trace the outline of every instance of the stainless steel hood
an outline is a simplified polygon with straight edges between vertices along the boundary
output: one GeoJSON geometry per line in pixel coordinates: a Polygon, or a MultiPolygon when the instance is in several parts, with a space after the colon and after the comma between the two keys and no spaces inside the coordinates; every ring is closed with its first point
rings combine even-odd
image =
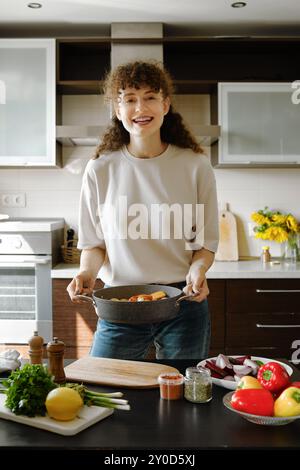
{"type": "MultiPolygon", "coordinates": [[[[57,126],[56,133],[56,140],[65,146],[97,146],[106,127],[102,126],[57,126]]],[[[220,134],[220,126],[216,125],[196,125],[194,126],[189,126],[201,145],[205,146],[209,146],[218,141],[220,134]]]]}
{"type": "MultiPolygon", "coordinates": [[[[163,61],[163,44],[138,44],[139,39],[154,38],[163,38],[163,23],[112,23],[111,28],[111,37],[115,40],[122,39],[122,44],[115,41],[111,43],[111,65],[113,68],[120,64],[133,60],[137,60],[141,59],[146,60],[154,59],[162,63],[163,61]],[[137,43],[124,43],[124,38],[132,39],[136,39],[137,43]]],[[[96,126],[61,125],[56,127],[56,138],[58,142],[65,146],[97,146],[106,127],[102,125],[96,126]]],[[[196,125],[189,126],[199,142],[204,146],[208,146],[217,141],[220,135],[220,126],[214,125],[196,125]]]]}

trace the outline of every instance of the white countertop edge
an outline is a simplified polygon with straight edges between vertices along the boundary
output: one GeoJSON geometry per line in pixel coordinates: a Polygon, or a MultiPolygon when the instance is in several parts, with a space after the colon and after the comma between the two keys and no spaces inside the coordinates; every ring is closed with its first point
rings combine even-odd
{"type": "MultiPolygon", "coordinates": [[[[300,262],[295,265],[286,263],[282,263],[278,265],[263,264],[260,260],[252,260],[250,261],[222,262],[215,262],[207,273],[207,279],[300,279],[300,262]]],[[[60,263],[51,272],[51,277],[54,279],[62,279],[64,278],[71,279],[79,272],[79,265],[60,263]]]]}
{"type": "Polygon", "coordinates": [[[36,232],[50,232],[55,230],[64,228],[65,222],[63,218],[55,219],[27,220],[29,221],[23,220],[8,220],[0,222],[0,233],[13,233],[36,232]]]}

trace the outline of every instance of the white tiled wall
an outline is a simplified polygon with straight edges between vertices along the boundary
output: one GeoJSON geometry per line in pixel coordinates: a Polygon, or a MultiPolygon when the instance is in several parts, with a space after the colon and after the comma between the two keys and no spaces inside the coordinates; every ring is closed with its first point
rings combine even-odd
{"type": "MultiPolygon", "coordinates": [[[[215,169],[220,209],[227,203],[237,219],[239,243],[239,255],[244,256],[259,256],[263,242],[248,235],[248,224],[251,212],[266,207],[291,212],[300,220],[300,169],[215,169]]],[[[93,154],[94,147],[66,147],[63,151],[63,169],[6,169],[0,170],[0,192],[24,192],[26,196],[26,207],[21,209],[6,209],[0,206],[0,212],[19,217],[64,217],[68,225],[77,228],[78,205],[82,174],[86,164],[93,154]]],[[[83,124],[88,125],[103,124],[108,115],[107,107],[104,113],[99,113],[98,107],[103,110],[103,104],[99,98],[94,99],[88,97],[64,97],[63,104],[64,108],[63,121],[67,124],[83,124]]],[[[178,109],[191,124],[204,124],[209,123],[209,97],[205,95],[196,97],[187,95],[183,97],[176,97],[176,104],[178,109]]],[[[281,248],[279,244],[269,243],[273,255],[279,255],[281,248]]],[[[204,150],[209,156],[209,147],[204,150]]]]}

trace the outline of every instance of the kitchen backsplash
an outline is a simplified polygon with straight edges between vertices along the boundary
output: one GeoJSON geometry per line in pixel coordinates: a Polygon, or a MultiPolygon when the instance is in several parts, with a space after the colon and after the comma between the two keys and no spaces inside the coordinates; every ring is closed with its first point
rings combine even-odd
{"type": "MultiPolygon", "coordinates": [[[[263,242],[249,236],[250,213],[266,206],[270,208],[292,213],[300,220],[300,169],[215,169],[220,210],[227,203],[237,219],[239,246],[239,256],[259,256],[263,242]]],[[[0,213],[6,213],[13,217],[63,217],[67,224],[77,229],[78,206],[82,175],[85,167],[93,152],[93,147],[76,147],[64,147],[63,152],[63,167],[59,169],[0,169],[0,193],[25,193],[26,199],[26,207],[16,209],[0,207],[0,213]]],[[[93,100],[89,97],[64,97],[64,109],[63,120],[64,124],[87,125],[102,124],[104,118],[93,100]],[[90,110],[90,118],[86,119],[86,113],[82,112],[84,105],[90,110]]],[[[209,108],[209,95],[177,97],[177,107],[191,124],[206,124],[210,123],[209,108]]],[[[269,243],[272,255],[280,255],[280,244],[269,243]]],[[[205,147],[205,152],[209,157],[210,149],[205,147]]]]}

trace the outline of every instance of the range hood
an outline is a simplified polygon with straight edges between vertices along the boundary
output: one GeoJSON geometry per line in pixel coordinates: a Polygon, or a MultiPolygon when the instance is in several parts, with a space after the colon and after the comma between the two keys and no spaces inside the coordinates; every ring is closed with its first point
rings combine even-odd
{"type": "MultiPolygon", "coordinates": [[[[116,40],[125,38],[137,40],[137,44],[112,42],[111,47],[111,63],[112,69],[120,64],[134,60],[156,60],[163,63],[163,44],[138,44],[138,39],[159,38],[163,38],[163,23],[112,23],[111,28],[111,37],[116,40]]],[[[107,126],[95,126],[61,125],[56,127],[56,140],[64,146],[97,146],[107,126]]],[[[220,126],[216,125],[196,125],[189,126],[201,145],[208,146],[217,141],[220,135],[220,126]]]]}
{"type": "MultiPolygon", "coordinates": [[[[65,146],[97,146],[99,143],[102,135],[107,127],[104,126],[57,126],[56,133],[56,140],[65,146]]],[[[220,126],[216,125],[197,125],[193,126],[190,126],[191,130],[201,145],[205,146],[209,146],[217,142],[220,135],[220,126]]]]}

